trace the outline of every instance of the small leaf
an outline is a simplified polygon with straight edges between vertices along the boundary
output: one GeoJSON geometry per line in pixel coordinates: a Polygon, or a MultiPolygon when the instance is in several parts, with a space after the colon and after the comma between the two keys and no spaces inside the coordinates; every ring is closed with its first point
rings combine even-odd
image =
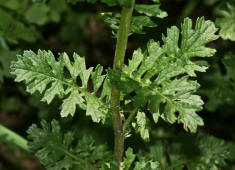
{"type": "Polygon", "coordinates": [[[227,40],[235,41],[235,8],[235,3],[231,1],[232,2],[228,2],[224,3],[224,1],[220,6],[218,10],[221,11],[224,11],[226,8],[226,13],[223,13],[221,12],[222,16],[221,17],[216,19],[216,24],[221,28],[219,32],[220,36],[224,39],[227,40]]]}
{"type": "Polygon", "coordinates": [[[133,149],[132,148],[128,148],[125,153],[125,155],[123,163],[123,167],[125,170],[129,170],[131,166],[132,162],[133,163],[136,156],[133,154],[133,149]]]}
{"type": "Polygon", "coordinates": [[[161,10],[160,7],[160,5],[158,4],[154,5],[148,4],[136,4],[135,6],[135,10],[142,14],[144,14],[148,16],[153,17],[163,18],[167,17],[167,13],[166,12],[161,10]]]}
{"type": "Polygon", "coordinates": [[[149,131],[146,127],[146,117],[144,112],[138,112],[136,117],[137,121],[136,119],[137,129],[137,130],[140,134],[142,139],[143,138],[144,140],[148,140],[149,138],[149,131]]]}
{"type": "Polygon", "coordinates": [[[99,65],[97,65],[94,72],[91,73],[92,77],[91,78],[94,86],[93,88],[95,89],[93,89],[96,94],[97,91],[101,86],[104,80],[105,76],[103,74],[102,76],[103,68],[103,67],[99,65]]]}
{"type": "Polygon", "coordinates": [[[150,27],[148,28],[155,27],[158,25],[152,21],[149,17],[145,16],[133,16],[132,19],[130,29],[130,34],[135,33],[140,34],[144,34],[145,32],[143,31],[144,27],[150,27]]]}
{"type": "Polygon", "coordinates": [[[84,103],[85,101],[76,89],[68,89],[71,90],[70,93],[69,97],[64,100],[63,101],[62,105],[60,106],[62,107],[61,112],[61,117],[67,117],[70,113],[72,117],[73,116],[76,110],[76,105],[78,105],[81,107],[79,108],[85,109],[86,107],[86,105],[84,103]]]}
{"type": "Polygon", "coordinates": [[[42,3],[37,3],[33,4],[30,8],[28,8],[24,14],[24,15],[26,19],[29,23],[34,23],[38,25],[43,25],[48,21],[48,17],[49,9],[47,5],[42,3]]]}

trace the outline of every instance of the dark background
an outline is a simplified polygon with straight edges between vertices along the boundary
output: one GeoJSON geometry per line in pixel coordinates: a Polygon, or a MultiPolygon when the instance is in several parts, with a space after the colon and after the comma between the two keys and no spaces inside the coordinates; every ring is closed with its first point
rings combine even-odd
{"type": "MultiPolygon", "coordinates": [[[[120,7],[109,7],[103,4],[95,4],[79,3],[75,5],[71,4],[67,4],[64,0],[56,0],[43,4],[49,8],[40,8],[45,11],[42,16],[35,10],[29,10],[35,4],[29,0],[24,0],[17,6],[17,0],[10,0],[7,6],[4,0],[0,0],[0,89],[0,123],[6,126],[22,136],[26,137],[26,131],[32,123],[39,123],[41,119],[51,120],[53,119],[59,119],[59,102],[55,100],[51,105],[40,102],[36,94],[32,96],[25,92],[25,87],[21,84],[15,83],[9,72],[9,65],[11,61],[16,59],[16,54],[20,54],[25,50],[30,50],[36,51],[40,49],[50,50],[55,54],[59,52],[66,52],[70,55],[74,52],[86,57],[87,66],[94,66],[100,64],[107,68],[112,66],[116,40],[112,36],[111,30],[102,20],[97,14],[106,11],[119,11],[120,7]],[[6,12],[10,17],[10,19],[6,17],[2,11],[6,12]]],[[[206,126],[198,128],[198,134],[209,134],[223,139],[227,142],[231,152],[234,155],[235,147],[234,140],[235,142],[235,115],[234,111],[235,107],[235,90],[228,80],[223,79],[227,73],[225,67],[222,62],[224,55],[229,51],[234,51],[235,43],[228,40],[224,40],[220,38],[209,45],[217,49],[217,53],[214,57],[207,59],[211,66],[207,73],[198,74],[198,80],[201,85],[199,93],[203,98],[205,102],[204,110],[199,113],[204,120],[206,126]]],[[[216,17],[215,9],[222,2],[218,0],[196,0],[192,2],[188,0],[162,0],[161,8],[168,13],[168,17],[162,20],[156,19],[158,27],[145,29],[147,35],[139,35],[135,34],[130,36],[127,48],[126,61],[132,54],[133,50],[140,48],[144,49],[147,42],[151,39],[161,42],[161,36],[166,33],[166,28],[175,25],[179,26],[183,18],[188,16],[194,20],[198,17],[204,16],[207,19],[215,21],[216,17]]],[[[13,169],[43,169],[37,159],[3,140],[0,144],[0,168],[13,169]]],[[[81,133],[92,133],[99,142],[108,141],[112,146],[112,138],[104,135],[108,133],[112,133],[111,129],[106,129],[101,126],[94,125],[90,120],[85,117],[82,111],[78,111],[74,118],[69,117],[62,120],[64,126],[70,126],[80,129],[81,133]]],[[[182,126],[177,124],[171,125],[160,121],[157,125],[153,125],[152,138],[167,138],[176,134],[187,134],[182,130],[182,126]]],[[[143,144],[138,135],[134,136],[126,142],[133,143],[131,139],[136,138],[136,146],[143,144]]],[[[235,169],[235,155],[228,161],[228,167],[235,169]]]]}

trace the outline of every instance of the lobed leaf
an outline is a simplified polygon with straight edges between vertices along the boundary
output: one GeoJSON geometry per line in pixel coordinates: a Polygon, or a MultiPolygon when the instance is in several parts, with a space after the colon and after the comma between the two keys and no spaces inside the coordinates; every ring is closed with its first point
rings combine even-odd
{"type": "Polygon", "coordinates": [[[110,164],[112,161],[112,154],[108,150],[106,145],[94,145],[94,141],[92,137],[85,136],[81,139],[77,141],[74,147],[74,133],[72,132],[63,133],[57,120],[53,120],[50,124],[45,121],[41,121],[41,128],[34,124],[27,130],[29,140],[30,140],[28,144],[30,149],[45,167],[50,170],[60,170],[64,169],[68,170],[74,167],[81,169],[88,170],[95,170],[102,167],[107,163],[110,164]]]}
{"type": "Polygon", "coordinates": [[[227,40],[235,41],[235,3],[231,1],[231,2],[222,3],[218,10],[222,12],[220,12],[219,13],[223,14],[221,16],[221,17],[216,19],[216,23],[220,28],[220,29],[219,33],[222,38],[226,40],[229,39],[227,40]]]}
{"type": "Polygon", "coordinates": [[[138,111],[136,117],[136,123],[132,123],[132,125],[140,135],[143,140],[149,140],[149,131],[146,127],[146,116],[144,112],[142,112],[138,111]]]}
{"type": "Polygon", "coordinates": [[[194,30],[192,27],[192,20],[188,18],[185,18],[183,24],[181,24],[181,42],[179,42],[179,30],[178,28],[174,26],[167,30],[167,36],[162,38],[164,42],[163,48],[168,56],[171,57],[181,58],[185,59],[197,56],[198,57],[208,57],[213,56],[213,54],[217,51],[214,49],[212,49],[205,46],[207,44],[212,41],[216,40],[219,37],[214,33],[218,30],[217,29],[214,24],[214,23],[208,20],[207,21],[202,17],[197,19],[194,30]],[[180,47],[177,45],[180,44],[180,47]]]}
{"type": "Polygon", "coordinates": [[[27,87],[26,91],[32,94],[38,91],[38,92],[42,94],[42,101],[49,103],[57,96],[63,100],[61,107],[61,116],[65,117],[69,115],[74,115],[76,110],[76,106],[78,106],[82,109],[86,109],[86,115],[91,116],[94,122],[104,121],[109,111],[108,106],[110,95],[110,89],[109,80],[102,74],[103,68],[99,65],[92,72],[93,68],[86,69],[85,59],[74,53],[73,58],[74,62],[71,62],[67,54],[63,53],[59,55],[58,62],[55,58],[51,51],[43,51],[39,50],[37,54],[31,51],[25,51],[23,55],[18,55],[18,61],[12,62],[11,69],[11,73],[16,76],[15,81],[20,82],[24,81],[27,87]],[[91,94],[88,88],[88,81],[90,77],[93,84],[93,91],[91,94]],[[97,97],[97,90],[103,87],[102,92],[100,97],[97,97]],[[81,87],[76,83],[79,78],[82,84],[81,87]],[[103,82],[104,86],[102,87],[103,82]]]}
{"type": "Polygon", "coordinates": [[[158,4],[136,4],[135,6],[135,10],[139,13],[144,14],[150,17],[154,17],[163,18],[167,17],[167,13],[166,12],[161,10],[160,7],[160,5],[158,4]]]}
{"type": "Polygon", "coordinates": [[[157,141],[154,145],[150,146],[150,152],[149,157],[154,160],[158,161],[160,163],[159,168],[164,169],[180,169],[201,170],[205,170],[209,169],[218,170],[226,166],[226,162],[230,157],[230,151],[227,145],[224,140],[211,136],[201,136],[197,138],[180,134],[176,134],[171,142],[167,141],[157,141]]]}
{"type": "Polygon", "coordinates": [[[128,148],[126,152],[125,153],[124,161],[123,161],[121,166],[123,170],[127,170],[131,169],[138,170],[142,170],[146,169],[153,170],[159,167],[159,162],[157,161],[153,161],[148,159],[144,157],[142,157],[138,160],[135,161],[136,157],[137,156],[133,153],[133,149],[132,148],[128,148]]]}
{"type": "Polygon", "coordinates": [[[195,71],[204,72],[207,67],[191,60],[194,57],[211,57],[215,52],[215,50],[205,46],[205,45],[219,37],[215,33],[217,30],[211,21],[205,21],[203,17],[197,20],[194,30],[192,27],[192,21],[188,18],[186,18],[181,26],[181,41],[179,42],[180,38],[179,29],[176,27],[172,27],[167,30],[167,35],[162,38],[164,43],[162,46],[154,41],[150,41],[147,47],[147,51],[143,53],[140,49],[136,50],[133,54],[133,58],[129,60],[129,64],[124,66],[122,70],[109,70],[109,75],[111,80],[125,96],[130,97],[136,107],[143,107],[147,105],[149,110],[153,115],[154,120],[156,123],[159,117],[170,123],[183,123],[184,129],[187,131],[196,132],[197,127],[203,125],[203,120],[195,113],[202,109],[203,102],[199,96],[194,94],[200,86],[195,80],[190,80],[190,77],[196,77],[195,71]],[[134,96],[129,94],[133,94],[134,91],[134,96]]]}
{"type": "Polygon", "coordinates": [[[204,78],[205,84],[201,90],[200,91],[201,94],[205,95],[208,99],[205,105],[206,109],[213,112],[217,109],[222,109],[223,111],[222,106],[225,105],[231,105],[231,106],[235,104],[234,97],[235,99],[235,88],[234,77],[235,71],[234,73],[235,61],[235,57],[234,53],[230,52],[229,52],[224,55],[224,56],[222,60],[226,72],[225,74],[221,72],[219,65],[215,65],[214,68],[215,72],[211,73],[210,76],[208,76],[204,78]]]}

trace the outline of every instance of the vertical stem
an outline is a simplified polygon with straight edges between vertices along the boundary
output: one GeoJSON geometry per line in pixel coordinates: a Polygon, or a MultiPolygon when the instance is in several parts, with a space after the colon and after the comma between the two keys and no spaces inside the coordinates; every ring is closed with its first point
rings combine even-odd
{"type": "MultiPolygon", "coordinates": [[[[124,136],[121,117],[120,112],[120,91],[116,89],[117,88],[113,85],[112,84],[111,93],[111,108],[113,125],[114,135],[114,159],[120,167],[120,164],[122,160],[124,148],[124,136]]],[[[115,52],[113,67],[113,69],[122,68],[124,61],[126,49],[128,38],[129,31],[132,14],[135,0],[133,0],[133,2],[130,8],[126,7],[124,7],[123,6],[121,15],[120,26],[118,34],[116,47],[115,52]]]]}

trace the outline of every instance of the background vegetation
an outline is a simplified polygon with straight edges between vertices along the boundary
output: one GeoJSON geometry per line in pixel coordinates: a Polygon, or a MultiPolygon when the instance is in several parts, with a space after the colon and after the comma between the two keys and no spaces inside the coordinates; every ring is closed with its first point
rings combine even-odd
{"type": "MultiPolygon", "coordinates": [[[[37,94],[32,96],[25,92],[25,87],[15,83],[9,69],[11,61],[16,60],[16,55],[30,49],[36,52],[39,49],[50,50],[55,53],[66,52],[70,55],[74,52],[86,57],[87,66],[102,65],[106,68],[111,67],[113,59],[116,40],[109,26],[103,21],[104,17],[98,13],[110,11],[120,11],[120,7],[110,7],[101,3],[91,4],[84,2],[75,3],[71,0],[69,4],[64,0],[50,0],[45,3],[28,0],[0,0],[0,123],[26,138],[26,132],[30,125],[39,123],[41,119],[49,121],[59,118],[60,107],[58,101],[53,101],[51,105],[38,101],[37,94]]],[[[190,134],[183,131],[180,124],[170,125],[160,120],[157,124],[152,124],[148,121],[146,126],[153,127],[150,133],[151,142],[144,143],[137,134],[127,138],[127,144],[133,146],[136,151],[140,149],[144,152],[150,153],[150,157],[156,157],[163,164],[170,159],[177,164],[178,160],[199,159],[208,148],[212,157],[222,152],[229,151],[226,161],[220,163],[222,169],[235,169],[235,112],[235,47],[235,6],[233,1],[205,0],[161,0],[161,8],[169,14],[165,19],[153,19],[158,26],[153,28],[144,28],[145,34],[135,34],[129,37],[126,60],[131,57],[133,51],[139,47],[145,48],[145,44],[151,39],[161,41],[162,34],[166,34],[167,28],[173,25],[179,25],[187,15],[195,21],[199,17],[204,16],[205,18],[216,22],[221,37],[209,45],[218,50],[214,57],[207,59],[211,69],[205,73],[199,74],[198,80],[201,85],[199,92],[205,102],[204,108],[199,114],[204,120],[205,126],[199,128],[197,134],[190,134]],[[199,148],[205,144],[203,153],[199,148]],[[146,149],[149,145],[153,146],[150,150],[146,149]],[[205,137],[204,143],[200,138],[205,137]],[[161,159],[164,155],[168,159],[161,159]]],[[[0,136],[0,169],[44,169],[37,158],[10,143],[5,136],[0,136]]],[[[105,134],[112,134],[112,128],[94,125],[90,119],[84,116],[83,111],[79,110],[74,117],[63,118],[60,122],[64,130],[73,128],[77,131],[76,136],[81,137],[85,134],[90,134],[98,144],[105,143],[112,149],[113,137],[105,134]]],[[[221,160],[216,158],[213,160],[221,160]]]]}

